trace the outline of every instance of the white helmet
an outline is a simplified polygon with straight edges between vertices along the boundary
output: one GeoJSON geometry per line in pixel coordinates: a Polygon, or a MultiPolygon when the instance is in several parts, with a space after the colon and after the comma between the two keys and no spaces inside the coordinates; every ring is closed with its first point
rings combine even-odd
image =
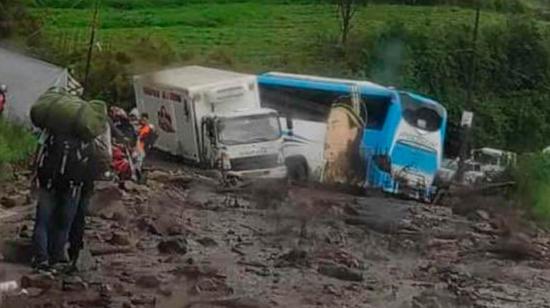
{"type": "Polygon", "coordinates": [[[5,84],[1,84],[0,87],[0,91],[2,92],[6,92],[7,90],[7,86],[5,84]]]}

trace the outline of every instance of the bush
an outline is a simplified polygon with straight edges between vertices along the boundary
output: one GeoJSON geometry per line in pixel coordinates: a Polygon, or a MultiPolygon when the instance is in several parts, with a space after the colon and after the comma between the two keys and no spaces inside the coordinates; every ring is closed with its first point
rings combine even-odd
{"type": "Polygon", "coordinates": [[[518,167],[515,173],[515,178],[518,186],[517,189],[518,203],[527,209],[538,219],[546,221],[550,221],[550,154],[532,154],[521,157],[518,167]]]}
{"type": "Polygon", "coordinates": [[[9,123],[0,119],[0,166],[6,164],[17,164],[26,161],[35,150],[36,146],[36,138],[26,129],[20,126],[9,123]]]}

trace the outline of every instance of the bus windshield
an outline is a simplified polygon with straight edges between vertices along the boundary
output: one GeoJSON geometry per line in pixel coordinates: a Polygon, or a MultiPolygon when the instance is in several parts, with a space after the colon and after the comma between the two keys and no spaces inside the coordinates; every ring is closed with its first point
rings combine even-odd
{"type": "Polygon", "coordinates": [[[403,119],[410,125],[416,128],[426,131],[433,132],[438,131],[441,127],[443,122],[443,118],[435,108],[420,101],[414,98],[410,95],[406,93],[400,93],[401,102],[403,111],[403,119]]]}
{"type": "Polygon", "coordinates": [[[275,114],[269,114],[267,115],[260,115],[231,118],[222,118],[218,124],[219,141],[223,144],[228,145],[237,145],[271,141],[276,140],[281,137],[281,130],[279,120],[275,114]]]}

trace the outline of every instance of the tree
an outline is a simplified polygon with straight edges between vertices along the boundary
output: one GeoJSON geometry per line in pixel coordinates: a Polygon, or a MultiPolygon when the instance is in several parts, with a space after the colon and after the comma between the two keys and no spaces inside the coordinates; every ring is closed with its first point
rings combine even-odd
{"type": "Polygon", "coordinates": [[[337,7],[340,26],[341,38],[341,42],[343,45],[346,44],[349,34],[353,27],[353,21],[356,14],[360,5],[366,4],[367,0],[335,0],[337,7]]]}

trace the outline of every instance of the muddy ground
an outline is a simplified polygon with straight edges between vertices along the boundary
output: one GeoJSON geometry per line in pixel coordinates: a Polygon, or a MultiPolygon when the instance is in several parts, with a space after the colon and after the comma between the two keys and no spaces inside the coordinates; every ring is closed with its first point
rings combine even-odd
{"type": "Polygon", "coordinates": [[[469,198],[451,206],[435,206],[377,196],[357,196],[317,187],[301,186],[286,187],[278,183],[256,181],[238,189],[223,188],[218,181],[188,169],[173,171],[158,170],[150,172],[147,186],[128,184],[126,192],[107,184],[100,185],[92,207],[86,237],[87,245],[79,265],[82,271],[74,276],[54,276],[35,274],[28,268],[29,245],[34,211],[24,175],[4,187],[0,210],[0,237],[4,243],[1,249],[0,282],[16,280],[25,288],[2,294],[2,307],[138,307],[195,308],[218,307],[236,308],[301,307],[550,307],[550,264],[549,260],[550,234],[528,222],[521,222],[512,211],[505,210],[505,199],[489,206],[486,198],[469,198]]]}

